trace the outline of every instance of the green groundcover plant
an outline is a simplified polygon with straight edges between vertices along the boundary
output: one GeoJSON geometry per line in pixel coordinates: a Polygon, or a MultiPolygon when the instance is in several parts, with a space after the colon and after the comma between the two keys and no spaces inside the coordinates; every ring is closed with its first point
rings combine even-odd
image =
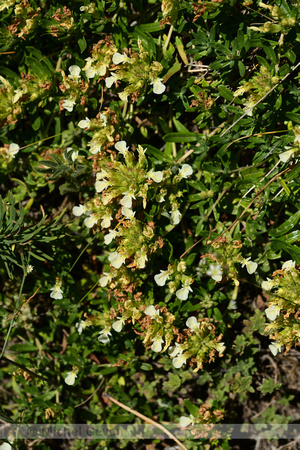
{"type": "MultiPolygon", "coordinates": [[[[152,420],[162,425],[172,423],[190,431],[191,438],[182,442],[182,448],[230,448],[230,439],[198,440],[197,424],[262,423],[288,424],[297,421],[299,383],[297,373],[300,337],[300,205],[299,201],[300,111],[299,100],[300,2],[280,0],[261,2],[255,0],[69,1],[0,0],[0,183],[1,369],[1,422],[49,424],[132,424],[152,420]]],[[[144,448],[145,442],[134,437],[130,440],[70,440],[68,448],[144,448]]],[[[4,439],[1,448],[52,448],[54,442],[4,439]]],[[[164,448],[158,438],[151,448],[164,448]]]]}

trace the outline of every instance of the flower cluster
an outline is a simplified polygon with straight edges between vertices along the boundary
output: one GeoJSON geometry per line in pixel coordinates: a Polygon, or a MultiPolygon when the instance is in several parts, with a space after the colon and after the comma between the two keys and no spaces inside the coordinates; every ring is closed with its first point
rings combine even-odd
{"type": "Polygon", "coordinates": [[[283,346],[289,351],[294,345],[299,345],[300,341],[299,316],[300,312],[300,271],[298,266],[296,266],[295,261],[289,260],[284,263],[281,269],[274,272],[273,279],[268,278],[267,280],[262,282],[262,288],[269,293],[270,297],[269,305],[265,312],[267,317],[271,323],[266,326],[265,331],[274,341],[268,346],[274,356],[281,351],[283,346]]]}
{"type": "Polygon", "coordinates": [[[84,105],[86,101],[86,96],[82,94],[85,94],[88,88],[88,83],[82,79],[80,75],[81,71],[80,67],[76,65],[69,66],[69,73],[67,77],[63,70],[60,71],[62,76],[63,81],[59,86],[60,90],[65,94],[65,98],[60,101],[60,108],[72,112],[75,105],[80,101],[80,105],[84,105]]]}

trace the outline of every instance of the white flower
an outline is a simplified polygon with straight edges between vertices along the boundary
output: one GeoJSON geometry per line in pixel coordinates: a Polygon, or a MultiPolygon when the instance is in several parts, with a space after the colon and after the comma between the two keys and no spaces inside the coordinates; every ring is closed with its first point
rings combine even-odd
{"type": "Polygon", "coordinates": [[[282,266],[282,269],[285,270],[292,271],[295,267],[295,261],[291,260],[286,261],[282,266]]]}
{"type": "Polygon", "coordinates": [[[193,425],[194,425],[196,418],[190,414],[190,416],[189,417],[185,416],[181,416],[179,422],[180,426],[184,428],[192,424],[193,425]]]}
{"type": "Polygon", "coordinates": [[[102,218],[101,225],[101,227],[105,228],[109,228],[111,225],[112,218],[111,214],[106,213],[102,218]]]}
{"type": "Polygon", "coordinates": [[[89,216],[84,220],[84,225],[88,228],[93,228],[94,225],[98,222],[98,218],[93,214],[89,216]]]}
{"type": "MultiPolygon", "coordinates": [[[[279,157],[280,161],[284,163],[288,162],[291,158],[293,158],[296,151],[295,147],[290,149],[280,154],[279,157]]],[[[284,147],[287,148],[289,147],[284,147]]]]}
{"type": "Polygon", "coordinates": [[[79,66],[75,65],[73,65],[69,67],[69,71],[70,73],[69,78],[70,78],[74,81],[79,81],[80,77],[81,79],[80,74],[81,70],[79,66]]]}
{"type": "Polygon", "coordinates": [[[118,52],[114,54],[112,58],[113,63],[117,65],[122,63],[125,62],[131,62],[130,58],[126,55],[126,53],[121,54],[118,52]]]}
{"type": "Polygon", "coordinates": [[[177,356],[182,354],[184,350],[185,349],[183,345],[179,344],[176,342],[175,341],[175,346],[169,347],[168,352],[169,356],[172,358],[176,357],[177,356]]]}
{"type": "Polygon", "coordinates": [[[141,269],[145,268],[146,264],[146,263],[148,260],[147,254],[143,251],[139,251],[141,252],[136,252],[135,257],[135,261],[138,268],[141,269]]]}
{"type": "Polygon", "coordinates": [[[258,266],[258,264],[257,263],[250,260],[251,258],[250,257],[246,258],[243,258],[242,263],[242,269],[245,265],[248,273],[249,274],[253,274],[256,270],[258,266]]]}
{"type": "Polygon", "coordinates": [[[111,185],[110,181],[106,180],[97,180],[95,183],[95,188],[97,193],[101,193],[104,189],[106,189],[111,185]]]}
{"type": "Polygon", "coordinates": [[[85,213],[87,210],[86,206],[82,204],[78,205],[80,206],[74,206],[72,211],[74,215],[78,217],[85,213]]]}
{"type": "Polygon", "coordinates": [[[183,287],[176,292],[176,297],[180,299],[181,300],[187,300],[189,293],[193,291],[189,284],[185,284],[183,287]]]}
{"type": "Polygon", "coordinates": [[[123,101],[126,102],[128,98],[128,92],[127,94],[124,90],[123,92],[118,93],[119,98],[123,101]]]}
{"type": "Polygon", "coordinates": [[[23,95],[24,91],[21,89],[19,88],[14,90],[14,94],[15,94],[12,99],[12,103],[15,104],[23,95]]]}
{"type": "Polygon", "coordinates": [[[106,344],[110,342],[109,336],[111,336],[110,328],[105,327],[102,331],[100,331],[98,338],[99,342],[106,344]]]}
{"type": "Polygon", "coordinates": [[[132,199],[135,199],[134,193],[130,192],[131,191],[127,191],[122,193],[123,197],[120,202],[121,205],[127,208],[131,208],[132,206],[132,199]]]}
{"type": "Polygon", "coordinates": [[[88,129],[90,128],[90,124],[91,120],[90,119],[86,117],[83,121],[82,119],[78,124],[78,126],[82,129],[88,129]]]}
{"type": "Polygon", "coordinates": [[[71,155],[71,158],[73,162],[77,159],[78,159],[79,152],[77,151],[73,151],[71,155]]]}
{"type": "Polygon", "coordinates": [[[116,321],[112,324],[112,327],[116,332],[120,332],[122,329],[122,327],[124,323],[126,320],[125,318],[121,317],[117,317],[118,320],[116,321]]]}
{"type": "Polygon", "coordinates": [[[151,170],[147,172],[147,177],[151,179],[157,183],[160,183],[163,179],[163,172],[159,171],[153,171],[153,169],[149,169],[151,170]]]}
{"type": "Polygon", "coordinates": [[[276,317],[280,315],[280,313],[281,307],[279,305],[275,305],[273,304],[265,310],[265,313],[268,319],[272,321],[273,321],[277,318],[276,317]]]}
{"type": "Polygon", "coordinates": [[[96,69],[97,68],[89,66],[91,67],[85,68],[84,67],[86,77],[89,79],[94,78],[96,74],[96,69]]]}
{"type": "Polygon", "coordinates": [[[231,299],[229,303],[228,308],[229,310],[233,310],[237,309],[237,303],[235,299],[231,299]]]}
{"type": "Polygon", "coordinates": [[[179,224],[182,217],[182,216],[179,210],[177,209],[173,209],[173,210],[169,212],[171,216],[171,223],[172,225],[176,225],[179,224]]]}
{"type": "Polygon", "coordinates": [[[107,88],[111,88],[113,84],[117,82],[119,78],[118,74],[116,73],[111,73],[111,76],[106,78],[105,81],[106,86],[107,88]]]}
{"type": "Polygon", "coordinates": [[[61,285],[62,283],[58,281],[59,282],[56,282],[55,286],[50,289],[51,293],[50,292],[50,297],[54,299],[62,299],[63,297],[63,292],[61,288],[61,285]]]}
{"type": "Polygon", "coordinates": [[[77,369],[73,369],[72,371],[67,373],[67,375],[65,379],[65,383],[68,385],[74,385],[75,381],[76,377],[77,379],[77,374],[78,370],[77,369]]]}
{"type": "Polygon", "coordinates": [[[185,365],[187,358],[188,357],[184,355],[186,354],[181,354],[177,356],[172,360],[173,367],[174,366],[176,368],[181,368],[184,363],[185,365]]]}
{"type": "Polygon", "coordinates": [[[158,336],[153,339],[152,347],[151,345],[151,347],[152,351],[157,352],[161,352],[162,350],[163,338],[159,336],[158,336]]]}
{"type": "Polygon", "coordinates": [[[153,319],[159,318],[160,314],[159,310],[154,307],[154,305],[149,305],[144,311],[145,314],[150,316],[153,319]]]}
{"type": "MultiPolygon", "coordinates": [[[[2,443],[4,444],[0,445],[0,450],[11,450],[14,448],[8,443],[2,443]]],[[[0,7],[0,12],[1,10],[1,5],[0,7]]]]}
{"type": "Polygon", "coordinates": [[[111,281],[113,277],[110,273],[104,272],[103,273],[103,274],[101,278],[99,279],[99,283],[101,287],[103,287],[107,286],[107,284],[111,281]]]}
{"type": "Polygon", "coordinates": [[[128,148],[126,142],[122,140],[123,141],[119,141],[114,145],[115,149],[125,157],[128,152],[128,148]]]}
{"type": "Polygon", "coordinates": [[[274,285],[275,284],[274,280],[272,280],[268,278],[267,279],[267,280],[262,282],[261,286],[263,290],[268,291],[270,291],[274,285]]]}
{"type": "Polygon", "coordinates": [[[28,274],[32,272],[34,267],[32,265],[28,265],[26,268],[26,274],[28,274]]]}
{"type": "Polygon", "coordinates": [[[166,271],[160,270],[160,274],[155,275],[154,278],[155,281],[157,285],[162,286],[164,286],[169,277],[169,272],[167,269],[166,271]]]}
{"type": "Polygon", "coordinates": [[[15,143],[11,143],[9,147],[6,151],[9,161],[11,161],[19,151],[20,148],[18,144],[15,143]]]}
{"type": "Polygon", "coordinates": [[[120,233],[116,230],[109,230],[109,233],[105,235],[104,240],[105,244],[108,245],[112,242],[112,240],[116,238],[119,234],[120,233]]]}
{"type": "Polygon", "coordinates": [[[187,178],[193,174],[193,170],[191,166],[187,164],[183,164],[183,165],[179,170],[179,174],[180,178],[187,178]]]}
{"type": "Polygon", "coordinates": [[[212,263],[213,264],[210,264],[209,268],[206,273],[207,275],[212,277],[214,280],[218,282],[222,280],[223,274],[222,269],[220,264],[216,264],[212,263]]]}
{"type": "Polygon", "coordinates": [[[68,111],[71,112],[73,111],[73,108],[76,103],[72,98],[69,98],[65,99],[62,103],[62,107],[68,111]]]}
{"type": "Polygon", "coordinates": [[[120,268],[122,264],[124,264],[126,257],[124,257],[116,251],[112,253],[111,253],[108,258],[112,266],[118,269],[119,268],[120,268]]]}
{"type": "Polygon", "coordinates": [[[123,205],[121,212],[122,210],[122,213],[126,218],[130,220],[134,219],[135,214],[136,212],[131,209],[124,206],[123,205]]]}
{"type": "Polygon", "coordinates": [[[272,354],[275,356],[280,352],[282,351],[282,346],[278,343],[274,341],[268,346],[272,354]]]}
{"type": "Polygon", "coordinates": [[[166,87],[162,82],[163,79],[161,78],[157,78],[149,84],[153,85],[153,93],[159,95],[165,92],[166,87]]]}
{"type": "Polygon", "coordinates": [[[218,352],[219,354],[223,354],[223,353],[226,349],[226,347],[224,343],[222,342],[215,344],[215,348],[218,352]]]}
{"type": "Polygon", "coordinates": [[[196,318],[197,317],[192,316],[187,319],[186,324],[192,331],[197,332],[199,330],[200,326],[200,324],[196,318]]]}
{"type": "Polygon", "coordinates": [[[98,180],[102,180],[103,178],[107,178],[109,176],[109,172],[108,172],[103,169],[101,169],[100,172],[99,171],[96,175],[96,179],[98,180]]]}
{"type": "Polygon", "coordinates": [[[75,327],[77,330],[79,335],[81,335],[83,330],[88,326],[88,321],[80,320],[80,322],[76,323],[75,327]]]}
{"type": "Polygon", "coordinates": [[[99,144],[96,142],[92,142],[92,141],[88,143],[90,153],[92,154],[96,154],[100,152],[102,147],[103,146],[99,144]]]}
{"type": "MultiPolygon", "coordinates": [[[[4,11],[2,10],[7,9],[14,5],[15,1],[16,0],[2,0],[0,6],[0,11],[4,11]]],[[[8,443],[7,445],[9,445],[8,443]]],[[[10,447],[11,449],[11,446],[10,447]]],[[[4,447],[3,449],[4,450],[4,447]]],[[[6,447],[5,449],[6,450],[6,447]]]]}

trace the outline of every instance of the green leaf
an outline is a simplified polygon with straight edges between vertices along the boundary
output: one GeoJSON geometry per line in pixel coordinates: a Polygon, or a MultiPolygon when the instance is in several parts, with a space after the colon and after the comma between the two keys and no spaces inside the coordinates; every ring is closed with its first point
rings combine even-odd
{"type": "Polygon", "coordinates": [[[163,23],[162,26],[159,22],[155,22],[153,23],[143,24],[139,24],[138,27],[139,30],[150,33],[162,31],[165,27],[165,26],[163,23]]]}
{"type": "Polygon", "coordinates": [[[79,39],[78,42],[79,47],[81,51],[81,53],[83,53],[87,47],[87,43],[84,36],[81,36],[83,37],[79,39]]]}
{"type": "Polygon", "coordinates": [[[38,351],[38,349],[35,345],[27,343],[25,344],[12,344],[9,348],[10,351],[19,352],[34,352],[38,351]]]}
{"type": "Polygon", "coordinates": [[[279,389],[282,385],[281,383],[274,383],[274,380],[271,378],[267,379],[269,380],[264,380],[263,384],[262,385],[258,387],[258,390],[262,392],[264,395],[268,394],[272,394],[275,390],[279,389]]]}
{"type": "Polygon", "coordinates": [[[161,161],[165,161],[171,163],[174,161],[168,156],[158,149],[152,146],[147,144],[143,144],[142,147],[146,150],[147,154],[149,154],[161,161]]]}
{"type": "Polygon", "coordinates": [[[222,85],[220,85],[219,87],[218,85],[218,90],[221,96],[227,100],[230,101],[232,101],[234,97],[233,91],[232,93],[229,89],[222,85]]]}
{"type": "Polygon", "coordinates": [[[187,399],[185,399],[184,402],[186,407],[190,414],[191,414],[195,417],[199,416],[198,415],[199,409],[199,407],[198,407],[192,403],[187,399]]]}
{"type": "Polygon", "coordinates": [[[299,222],[300,218],[300,210],[294,214],[287,220],[275,229],[268,232],[271,237],[279,237],[287,233],[299,222]]]}
{"type": "Polygon", "coordinates": [[[271,242],[271,249],[274,251],[283,250],[290,255],[290,256],[298,265],[300,262],[300,249],[297,247],[290,244],[284,240],[276,239],[272,239],[271,242]]]}
{"type": "Polygon", "coordinates": [[[293,112],[287,112],[285,113],[287,118],[288,118],[294,122],[298,124],[300,124],[300,114],[297,114],[293,112]]]}
{"type": "Polygon", "coordinates": [[[185,133],[173,132],[175,133],[170,133],[164,136],[163,137],[164,141],[167,142],[183,143],[188,142],[194,142],[198,140],[199,138],[199,134],[195,133],[185,133]]]}

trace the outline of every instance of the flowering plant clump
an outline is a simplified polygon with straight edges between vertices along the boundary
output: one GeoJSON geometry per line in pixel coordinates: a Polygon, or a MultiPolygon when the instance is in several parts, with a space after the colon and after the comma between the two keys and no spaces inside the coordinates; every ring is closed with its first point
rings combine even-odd
{"type": "MultiPolygon", "coordinates": [[[[101,439],[100,447],[142,449],[135,427],[140,419],[179,427],[168,437],[184,448],[228,448],[230,436],[218,435],[217,423],[257,422],[288,425],[296,417],[296,365],[299,349],[300,248],[299,175],[300,137],[299,78],[299,2],[277,0],[268,3],[245,1],[180,2],[173,0],[159,2],[83,1],[71,2],[23,0],[0,1],[0,236],[0,323],[2,327],[1,360],[1,417],[3,422],[61,424],[126,424],[131,441],[101,439]],[[184,445],[177,439],[186,438],[184,445]]],[[[74,448],[91,445],[77,438],[71,441],[74,448]]],[[[259,428],[257,445],[266,439],[259,428]]],[[[15,441],[16,449],[29,444],[15,441]]],[[[61,445],[71,447],[67,437],[61,445]]]]}
{"type": "Polygon", "coordinates": [[[266,327],[265,331],[274,341],[268,346],[275,357],[284,347],[287,353],[293,347],[300,344],[299,311],[300,313],[300,277],[299,264],[297,267],[294,260],[289,260],[284,263],[281,268],[273,273],[273,278],[262,282],[262,288],[270,293],[269,305],[265,313],[270,322],[266,327]]]}

